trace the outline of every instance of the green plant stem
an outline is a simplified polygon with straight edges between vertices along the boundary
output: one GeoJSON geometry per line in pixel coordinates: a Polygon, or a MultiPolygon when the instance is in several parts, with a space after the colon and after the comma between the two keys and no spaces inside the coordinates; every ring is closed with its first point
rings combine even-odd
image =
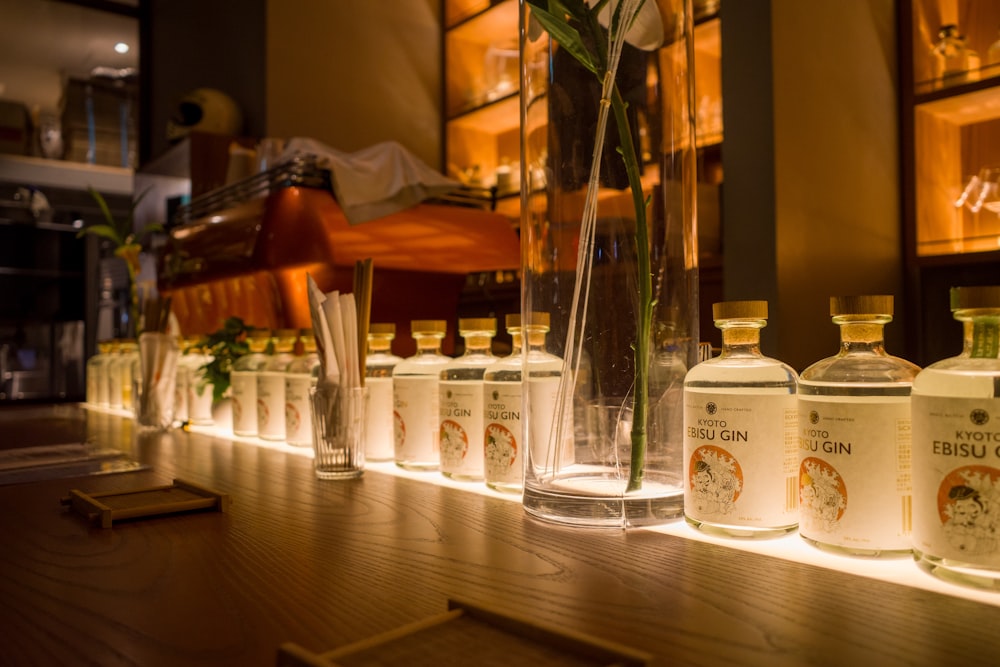
{"type": "Polygon", "coordinates": [[[633,393],[633,417],[631,435],[631,460],[629,478],[626,491],[636,491],[642,488],[647,446],[648,398],[648,372],[653,304],[647,216],[647,207],[643,192],[637,156],[626,112],[627,106],[615,85],[611,103],[621,141],[620,152],[627,172],[636,218],[635,241],[636,245],[638,306],[636,316],[636,333],[634,347],[635,376],[633,393]]]}

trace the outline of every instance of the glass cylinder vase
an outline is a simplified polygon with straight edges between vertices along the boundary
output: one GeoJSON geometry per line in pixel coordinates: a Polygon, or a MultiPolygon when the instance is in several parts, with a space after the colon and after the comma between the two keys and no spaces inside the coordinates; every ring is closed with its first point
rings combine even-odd
{"type": "Polygon", "coordinates": [[[660,523],[683,513],[682,454],[682,399],[684,374],[698,359],[698,275],[695,213],[696,159],[692,71],[692,20],[690,0],[612,0],[602,3],[550,3],[545,0],[521,0],[522,89],[522,207],[523,279],[522,312],[550,312],[548,351],[563,359],[561,372],[526,375],[523,406],[527,457],[523,499],[526,510],[537,518],[575,525],[627,527],[660,523]]]}

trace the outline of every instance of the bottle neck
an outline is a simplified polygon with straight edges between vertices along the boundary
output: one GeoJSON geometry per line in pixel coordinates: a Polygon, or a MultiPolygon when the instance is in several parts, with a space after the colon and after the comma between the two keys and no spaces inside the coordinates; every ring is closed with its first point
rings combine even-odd
{"type": "Polygon", "coordinates": [[[964,342],[963,347],[963,356],[974,358],[1000,359],[1000,314],[973,317],[963,321],[964,342]]]}
{"type": "Polygon", "coordinates": [[[834,319],[840,326],[840,355],[859,353],[885,354],[884,339],[884,326],[887,321],[869,319],[845,320],[839,317],[834,319]]]}
{"type": "Polygon", "coordinates": [[[541,329],[535,329],[529,328],[526,330],[527,336],[527,343],[529,350],[545,352],[545,339],[547,330],[541,329]]]}
{"type": "Polygon", "coordinates": [[[368,340],[368,350],[369,354],[385,354],[389,352],[391,348],[391,343],[393,339],[391,336],[385,336],[374,334],[370,334],[368,340]]]}
{"type": "Polygon", "coordinates": [[[517,355],[521,353],[522,343],[522,333],[518,330],[510,330],[507,332],[511,335],[512,341],[512,346],[511,355],[517,355]]]}
{"type": "Polygon", "coordinates": [[[473,333],[475,334],[468,334],[463,336],[465,344],[465,355],[480,354],[487,354],[491,352],[492,336],[487,334],[473,333]]]}
{"type": "Polygon", "coordinates": [[[437,334],[414,334],[414,338],[417,348],[416,354],[419,356],[440,354],[443,335],[437,334]]]}
{"type": "Polygon", "coordinates": [[[735,324],[719,324],[722,334],[722,346],[720,358],[739,356],[761,356],[760,345],[760,329],[764,326],[763,322],[757,323],[749,324],[745,323],[735,324]]]}

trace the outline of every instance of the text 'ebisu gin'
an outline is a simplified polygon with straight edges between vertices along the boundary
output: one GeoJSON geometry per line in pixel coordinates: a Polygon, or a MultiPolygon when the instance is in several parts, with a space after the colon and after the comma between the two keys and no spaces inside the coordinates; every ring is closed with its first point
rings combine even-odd
{"type": "Polygon", "coordinates": [[[962,354],[931,364],[917,376],[913,386],[913,555],[921,567],[945,579],[992,589],[1000,588],[1000,407],[1000,286],[955,288],[951,292],[951,306],[955,319],[963,323],[964,335],[962,354]]]}
{"type": "Polygon", "coordinates": [[[798,471],[797,410],[796,394],[797,374],[789,365],[760,353],[760,330],[767,324],[768,310],[767,301],[734,301],[713,304],[714,324],[722,331],[722,354],[698,364],[688,372],[684,382],[684,446],[685,516],[688,522],[703,531],[737,537],[766,537],[786,534],[797,526],[798,471]]]}
{"type": "Polygon", "coordinates": [[[830,312],[833,322],[840,327],[840,349],[837,355],[816,362],[801,373],[798,387],[800,447],[800,501],[799,532],[802,537],[817,547],[845,554],[868,556],[903,555],[911,550],[911,439],[910,394],[912,383],[920,368],[885,351],[883,327],[893,319],[893,297],[886,294],[830,298],[830,312]]]}

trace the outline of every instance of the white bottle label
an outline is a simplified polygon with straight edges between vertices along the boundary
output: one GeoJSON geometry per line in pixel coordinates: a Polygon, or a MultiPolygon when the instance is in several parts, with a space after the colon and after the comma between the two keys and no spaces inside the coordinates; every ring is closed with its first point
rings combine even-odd
{"type": "Polygon", "coordinates": [[[188,404],[189,418],[192,423],[205,425],[213,423],[212,409],[213,405],[213,386],[210,384],[201,384],[200,379],[197,375],[193,375],[189,383],[188,392],[188,404]]]}
{"type": "Polygon", "coordinates": [[[800,534],[819,543],[850,549],[869,550],[907,550],[911,548],[911,426],[909,397],[836,397],[799,394],[800,466],[799,470],[800,534]]]}
{"type": "Polygon", "coordinates": [[[365,451],[366,459],[376,461],[394,459],[394,440],[393,391],[393,381],[391,377],[367,377],[365,381],[369,394],[369,401],[367,417],[365,451]]]}
{"type": "Polygon", "coordinates": [[[559,391],[560,377],[530,378],[529,399],[529,459],[535,475],[553,474],[575,462],[574,425],[572,400],[566,400],[562,420],[555,419],[559,401],[559,391]]]}
{"type": "Polygon", "coordinates": [[[521,416],[522,386],[519,382],[484,382],[484,389],[484,476],[487,483],[502,485],[517,485],[523,483],[523,452],[521,446],[521,416]]]}
{"type": "Polygon", "coordinates": [[[395,458],[398,462],[434,466],[440,463],[438,430],[439,420],[438,378],[434,376],[393,377],[395,458]]]}
{"type": "Polygon", "coordinates": [[[258,437],[274,440],[283,440],[285,436],[285,374],[280,372],[266,371],[258,374],[257,391],[258,437]]]}
{"type": "Polygon", "coordinates": [[[482,478],[484,473],[483,422],[483,381],[439,381],[439,404],[440,426],[439,431],[441,466],[441,471],[449,474],[470,478],[482,478]]]}
{"type": "Polygon", "coordinates": [[[255,436],[257,432],[257,379],[255,373],[233,371],[231,375],[233,431],[236,435],[245,436],[255,436]]]}
{"type": "Polygon", "coordinates": [[[313,444],[312,435],[311,410],[309,391],[312,385],[312,376],[308,374],[290,374],[285,377],[285,440],[289,445],[306,446],[313,444]]]}
{"type": "Polygon", "coordinates": [[[190,369],[178,363],[176,374],[174,400],[174,420],[181,422],[189,421],[188,391],[190,379],[190,369]]]}
{"type": "Polygon", "coordinates": [[[927,555],[988,568],[1000,568],[1000,436],[1000,398],[942,398],[913,395],[913,462],[913,547],[927,555]]]}
{"type": "Polygon", "coordinates": [[[792,526],[798,522],[798,415],[796,394],[770,394],[724,393],[686,388],[684,394],[684,449],[685,513],[691,518],[702,522],[751,527],[774,528],[792,526]]]}

